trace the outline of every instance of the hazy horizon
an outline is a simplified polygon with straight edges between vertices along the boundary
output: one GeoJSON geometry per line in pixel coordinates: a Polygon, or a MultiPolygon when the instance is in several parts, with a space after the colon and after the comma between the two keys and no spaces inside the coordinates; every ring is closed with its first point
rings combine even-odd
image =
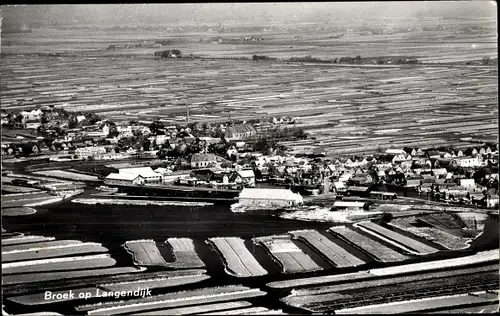
{"type": "Polygon", "coordinates": [[[282,2],[272,3],[208,3],[186,4],[94,4],[72,5],[9,5],[1,7],[2,21],[2,28],[17,27],[33,27],[33,25],[52,25],[56,23],[65,25],[94,24],[103,26],[110,25],[165,24],[191,23],[196,24],[210,24],[237,21],[244,23],[260,22],[273,23],[280,23],[284,22],[293,23],[340,20],[374,20],[386,18],[412,19],[423,16],[452,19],[457,18],[476,18],[491,17],[496,18],[496,3],[492,1],[440,1],[404,2],[399,2],[300,2],[286,3],[282,2]]]}

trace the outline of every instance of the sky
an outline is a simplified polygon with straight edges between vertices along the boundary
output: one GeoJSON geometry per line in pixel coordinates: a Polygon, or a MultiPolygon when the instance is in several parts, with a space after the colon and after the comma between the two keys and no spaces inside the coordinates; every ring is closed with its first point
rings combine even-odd
{"type": "Polygon", "coordinates": [[[389,1],[379,2],[312,2],[220,3],[174,4],[94,4],[72,5],[10,5],[1,7],[3,27],[16,26],[26,26],[31,27],[34,23],[49,24],[56,22],[63,24],[135,25],[154,24],[163,24],[167,25],[185,22],[204,24],[232,21],[251,22],[313,22],[318,20],[365,19],[381,19],[385,17],[412,18],[422,15],[437,17],[496,17],[496,1],[470,0],[468,1],[429,1],[393,2],[389,1]]]}

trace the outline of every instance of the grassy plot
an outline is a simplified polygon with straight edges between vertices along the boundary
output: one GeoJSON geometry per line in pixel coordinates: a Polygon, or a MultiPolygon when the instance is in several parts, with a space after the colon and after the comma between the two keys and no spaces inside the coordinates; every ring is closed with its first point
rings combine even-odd
{"type": "MultiPolygon", "coordinates": [[[[64,278],[60,279],[44,278],[40,278],[40,281],[36,283],[15,284],[4,288],[4,294],[9,296],[16,295],[20,295],[32,293],[40,293],[45,290],[56,290],[95,286],[96,288],[101,284],[108,284],[132,282],[148,279],[168,279],[172,278],[194,276],[204,274],[206,270],[192,270],[170,271],[144,272],[145,268],[125,267],[127,268],[114,268],[106,269],[84,270],[82,275],[81,271],[71,271],[67,276],[72,277],[71,282],[64,278]]],[[[42,276],[46,273],[41,273],[36,276],[42,276]]],[[[62,276],[65,273],[61,272],[62,276]]]]}
{"type": "Polygon", "coordinates": [[[214,315],[218,315],[225,314],[224,310],[239,308],[237,309],[246,307],[251,306],[251,303],[244,301],[235,301],[233,302],[228,302],[202,305],[169,309],[164,309],[134,314],[132,315],[190,315],[195,314],[210,315],[213,311],[214,315]]]}
{"type": "Polygon", "coordinates": [[[119,283],[105,284],[99,284],[99,287],[108,291],[134,291],[140,288],[147,288],[151,289],[173,287],[183,285],[196,283],[201,282],[210,278],[209,276],[204,274],[188,276],[173,277],[169,277],[145,278],[141,280],[120,282],[119,283]]]}
{"type": "Polygon", "coordinates": [[[203,313],[199,315],[269,315],[275,315],[286,314],[279,310],[270,310],[267,308],[259,306],[254,306],[256,307],[251,307],[234,309],[226,311],[215,312],[209,313],[203,313]]]}
{"type": "Polygon", "coordinates": [[[114,268],[107,268],[91,269],[72,271],[43,272],[27,274],[6,275],[2,275],[2,285],[4,286],[21,284],[24,286],[29,283],[49,282],[50,281],[68,280],[68,284],[79,278],[84,278],[100,276],[107,276],[141,272],[145,270],[144,268],[126,267],[116,267],[114,268]]]}
{"type": "Polygon", "coordinates": [[[469,306],[475,304],[480,304],[498,302],[498,295],[488,293],[480,294],[479,295],[463,294],[448,296],[443,296],[427,298],[382,304],[336,310],[335,314],[382,314],[407,313],[424,312],[439,309],[456,307],[461,306],[469,306]]]}
{"type": "Polygon", "coordinates": [[[317,231],[313,230],[303,230],[301,231],[293,231],[289,233],[295,238],[301,240],[305,242],[309,245],[315,249],[325,258],[331,263],[335,266],[340,268],[357,266],[365,264],[365,262],[351,254],[343,248],[339,246],[323,235],[317,231]]]}
{"type": "Polygon", "coordinates": [[[236,237],[218,237],[214,238],[210,238],[209,243],[220,252],[221,256],[222,256],[226,272],[232,276],[241,277],[252,277],[266,275],[267,272],[249,251],[245,246],[243,239],[236,237]]]}
{"type": "Polygon", "coordinates": [[[370,274],[381,276],[400,274],[432,270],[437,269],[456,268],[480,263],[493,262],[497,262],[499,259],[498,249],[494,250],[480,252],[474,255],[464,257],[426,262],[402,265],[392,267],[375,269],[370,270],[370,274]]]}
{"type": "Polygon", "coordinates": [[[61,257],[83,254],[100,253],[108,252],[108,249],[97,243],[90,243],[84,243],[69,245],[65,245],[46,247],[42,247],[20,250],[6,251],[2,250],[2,262],[8,262],[28,260],[46,259],[50,258],[61,257]]]}
{"type": "Polygon", "coordinates": [[[449,271],[433,272],[425,273],[414,275],[383,278],[353,282],[346,282],[334,285],[325,285],[294,290],[293,293],[288,297],[311,296],[321,295],[329,293],[343,293],[346,291],[352,291],[365,288],[375,288],[390,285],[407,283],[409,284],[413,282],[428,280],[443,279],[471,274],[482,273],[488,273],[496,271],[498,269],[498,265],[487,265],[489,266],[480,267],[466,268],[449,271]]]}
{"type": "Polygon", "coordinates": [[[38,171],[32,172],[35,174],[50,177],[66,179],[80,181],[99,181],[98,177],[84,174],[71,172],[60,170],[47,170],[43,171],[38,171]]]}
{"type": "Polygon", "coordinates": [[[205,267],[205,263],[201,260],[196,252],[194,244],[192,239],[188,238],[169,238],[166,242],[171,246],[173,255],[175,262],[168,262],[167,266],[171,268],[181,269],[192,268],[201,268],[205,267]]]}
{"type": "Polygon", "coordinates": [[[329,229],[328,231],[340,238],[353,245],[374,257],[379,261],[384,262],[390,262],[403,261],[408,259],[408,257],[389,248],[383,245],[377,241],[363,235],[345,226],[336,226],[329,229]]]}
{"type": "Polygon", "coordinates": [[[150,296],[143,298],[117,302],[101,303],[75,307],[78,312],[86,312],[90,315],[109,315],[125,313],[131,313],[158,309],[171,308],[193,305],[198,305],[217,302],[231,301],[235,301],[248,298],[262,296],[266,294],[265,292],[239,285],[231,285],[219,287],[205,288],[188,291],[171,293],[167,294],[150,296]]]}
{"type": "Polygon", "coordinates": [[[317,271],[322,269],[312,258],[303,252],[286,234],[282,236],[259,237],[254,239],[254,242],[262,246],[273,258],[281,267],[283,273],[296,273],[317,271]]]}
{"type": "Polygon", "coordinates": [[[25,261],[6,263],[2,263],[2,275],[28,273],[34,273],[54,271],[75,270],[83,269],[102,268],[112,266],[117,262],[107,254],[101,254],[99,255],[94,255],[73,257],[61,258],[45,259],[25,261]]]}
{"type": "Polygon", "coordinates": [[[22,244],[8,245],[6,246],[2,245],[2,254],[7,252],[18,251],[28,250],[42,248],[51,248],[56,246],[60,246],[77,245],[81,244],[82,242],[78,240],[55,240],[53,241],[45,241],[37,242],[22,244]]]}
{"type": "Polygon", "coordinates": [[[33,236],[26,236],[14,237],[6,239],[2,239],[1,242],[2,247],[5,246],[33,243],[40,242],[51,241],[55,240],[55,237],[36,236],[32,235],[33,236]]]}
{"type": "Polygon", "coordinates": [[[331,275],[315,277],[303,278],[287,280],[270,282],[266,286],[277,289],[285,289],[305,287],[316,285],[334,283],[343,282],[353,280],[360,280],[372,278],[375,276],[366,271],[362,271],[360,272],[351,273],[345,274],[335,275],[331,275]]]}
{"type": "Polygon", "coordinates": [[[8,184],[5,184],[2,182],[1,190],[4,192],[13,193],[25,193],[36,192],[40,192],[41,190],[39,189],[28,187],[17,186],[8,184]]]}
{"type": "Polygon", "coordinates": [[[357,227],[359,227],[363,230],[379,238],[386,239],[398,245],[402,246],[403,249],[408,250],[419,255],[424,255],[434,253],[438,251],[438,249],[429,246],[423,243],[411,238],[405,236],[379,225],[372,222],[361,222],[354,225],[357,227]]]}
{"type": "Polygon", "coordinates": [[[134,263],[139,266],[162,266],[166,268],[167,264],[153,240],[136,240],[134,241],[127,241],[123,246],[126,251],[132,255],[134,263]]]}
{"type": "Polygon", "coordinates": [[[31,215],[37,212],[36,211],[36,210],[32,208],[28,207],[14,207],[10,208],[3,208],[1,211],[1,215],[4,216],[20,216],[31,215]]]}
{"type": "Polygon", "coordinates": [[[459,237],[440,229],[433,227],[425,227],[410,225],[413,223],[417,224],[416,220],[408,222],[408,219],[404,218],[396,218],[388,225],[394,226],[398,228],[406,231],[417,236],[422,237],[428,240],[441,245],[448,249],[453,250],[457,250],[464,249],[469,247],[469,243],[468,243],[471,239],[459,237]]]}

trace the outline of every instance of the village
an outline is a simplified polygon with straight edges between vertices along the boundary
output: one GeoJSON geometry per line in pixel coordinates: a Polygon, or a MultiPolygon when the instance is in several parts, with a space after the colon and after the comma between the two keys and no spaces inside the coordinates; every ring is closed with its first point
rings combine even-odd
{"type": "MultiPolygon", "coordinates": [[[[186,186],[194,188],[210,188],[239,191],[265,183],[270,187],[252,191],[255,200],[269,188],[289,189],[304,196],[335,195],[340,199],[346,196],[385,198],[392,195],[378,191],[386,191],[405,195],[409,192],[422,198],[457,204],[491,208],[498,207],[498,145],[489,143],[474,147],[456,148],[392,148],[368,156],[330,157],[323,152],[314,152],[310,154],[289,154],[285,146],[279,144],[281,140],[305,139],[309,136],[303,129],[294,127],[296,119],[289,117],[272,117],[266,122],[229,121],[218,124],[192,122],[184,125],[166,126],[160,120],[149,123],[133,122],[118,124],[94,114],[79,115],[48,107],[41,110],[23,111],[16,113],[3,111],[3,131],[13,131],[22,126],[23,133],[14,140],[2,142],[3,162],[38,159],[45,162],[36,166],[38,174],[50,177],[50,169],[62,171],[71,167],[74,172],[98,177],[96,183],[103,183],[100,187],[155,186],[186,186]],[[266,131],[258,133],[254,125],[268,125],[266,131]]],[[[357,207],[356,202],[344,203],[344,207],[357,207]]],[[[290,201],[282,200],[283,206],[288,206],[290,201]]],[[[296,195],[284,195],[296,199],[296,195]]]]}

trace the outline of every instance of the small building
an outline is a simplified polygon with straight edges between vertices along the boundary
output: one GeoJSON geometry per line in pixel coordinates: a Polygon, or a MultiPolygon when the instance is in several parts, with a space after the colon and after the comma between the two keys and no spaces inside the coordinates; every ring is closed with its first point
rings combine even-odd
{"type": "Polygon", "coordinates": [[[216,156],[213,154],[195,154],[191,156],[191,167],[194,168],[203,168],[215,166],[217,162],[216,156]]]}
{"type": "Polygon", "coordinates": [[[290,189],[271,189],[249,188],[244,188],[241,192],[239,196],[239,203],[243,205],[254,206],[273,206],[284,207],[295,206],[303,204],[303,200],[301,195],[297,193],[293,193],[290,189]]]}
{"type": "Polygon", "coordinates": [[[104,180],[104,184],[109,185],[143,185],[145,182],[144,178],[139,175],[135,174],[121,173],[110,173],[104,180]]]}
{"type": "Polygon", "coordinates": [[[370,194],[370,198],[386,200],[391,200],[396,199],[398,195],[396,193],[379,191],[371,191],[370,194]]]}
{"type": "Polygon", "coordinates": [[[358,210],[356,211],[364,210],[368,210],[369,208],[369,204],[368,202],[358,201],[335,201],[332,210],[358,210]]]}
{"type": "MultiPolygon", "coordinates": [[[[236,175],[241,179],[242,184],[246,187],[255,187],[255,175],[253,170],[251,169],[242,169],[244,170],[240,170],[236,171],[236,175]]],[[[237,179],[234,179],[234,181],[238,182],[237,179]]]]}
{"type": "Polygon", "coordinates": [[[347,189],[347,195],[364,196],[369,196],[370,190],[370,188],[365,186],[348,186],[347,189]]]}
{"type": "Polygon", "coordinates": [[[467,190],[474,190],[476,186],[475,181],[474,179],[459,179],[459,185],[467,190]]]}

